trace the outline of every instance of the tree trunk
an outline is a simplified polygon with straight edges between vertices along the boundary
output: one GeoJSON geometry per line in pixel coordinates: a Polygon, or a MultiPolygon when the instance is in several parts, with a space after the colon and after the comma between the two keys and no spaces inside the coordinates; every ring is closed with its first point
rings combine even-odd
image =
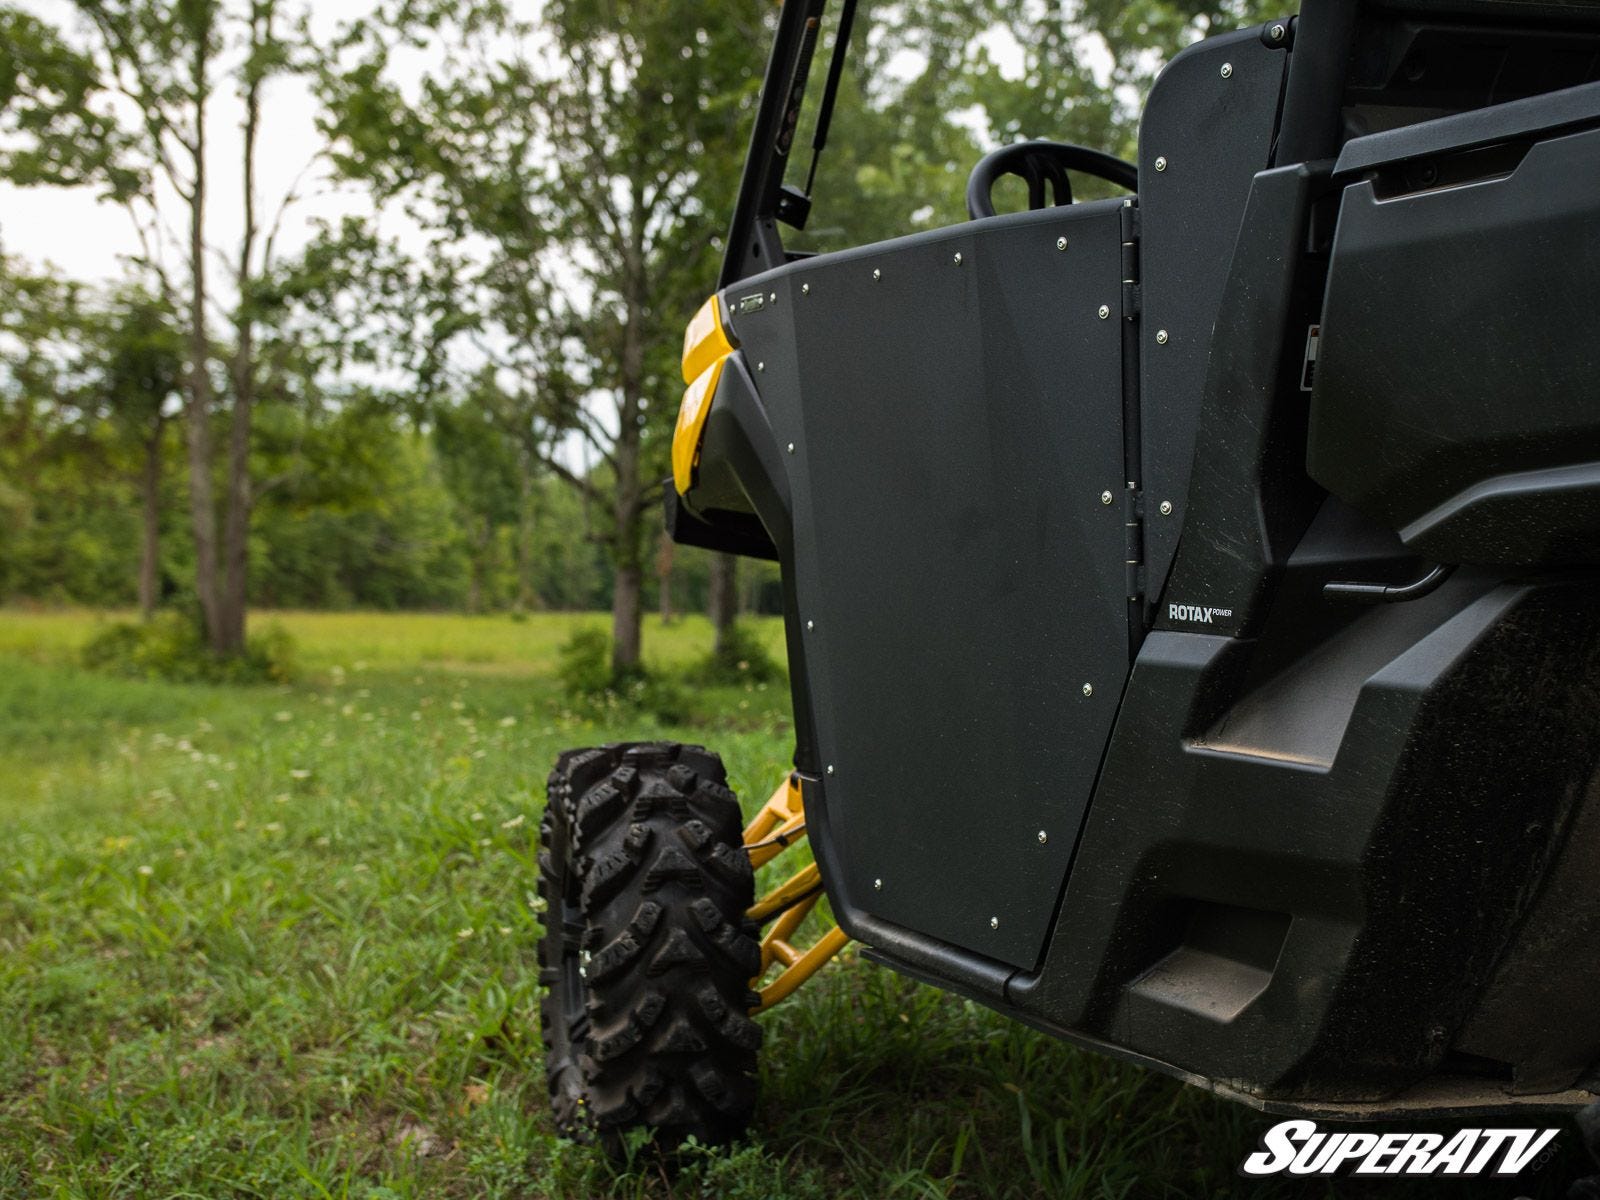
{"type": "Polygon", "coordinates": [[[518,585],[517,608],[524,613],[539,608],[537,592],[534,583],[534,544],[536,520],[535,507],[534,469],[532,456],[525,451],[520,457],[518,531],[516,564],[518,585]]]}
{"type": "Polygon", "coordinates": [[[621,676],[636,670],[641,662],[642,644],[641,627],[642,583],[643,571],[638,562],[626,565],[619,565],[616,571],[613,602],[613,670],[621,676]]]}
{"type": "Polygon", "coordinates": [[[205,217],[207,177],[205,159],[208,50],[205,38],[196,38],[193,65],[196,114],[193,185],[187,198],[190,208],[190,246],[191,289],[189,323],[190,374],[185,406],[189,475],[190,511],[196,558],[195,589],[207,643],[215,650],[222,650],[221,606],[218,591],[218,553],[210,420],[215,403],[210,375],[211,344],[206,326],[207,299],[205,217]]]}
{"type": "Polygon", "coordinates": [[[672,589],[675,552],[675,545],[667,532],[663,530],[660,538],[657,559],[657,568],[660,614],[663,625],[669,625],[674,618],[672,589]]]}
{"type": "MultiPolygon", "coordinates": [[[[232,368],[233,400],[227,466],[227,499],[223,535],[223,585],[217,650],[230,657],[244,654],[247,632],[249,532],[254,500],[249,461],[257,386],[251,288],[257,229],[255,193],[257,144],[260,118],[260,79],[253,76],[245,95],[242,156],[243,224],[237,267],[238,307],[235,322],[236,341],[232,368]]],[[[271,32],[260,27],[252,16],[252,42],[271,32]]]]}
{"type": "Polygon", "coordinates": [[[224,576],[216,647],[223,655],[236,656],[244,652],[246,637],[248,556],[248,536],[253,503],[249,464],[249,452],[252,430],[254,399],[249,356],[253,351],[249,332],[241,330],[239,347],[244,368],[236,373],[236,379],[244,376],[244,387],[236,381],[229,440],[227,505],[225,514],[223,542],[224,576]]]}
{"type": "Polygon", "coordinates": [[[715,634],[715,654],[724,654],[738,613],[737,560],[732,554],[714,554],[711,561],[708,612],[715,634]]]}
{"type": "Polygon", "coordinates": [[[639,464],[640,442],[638,423],[639,404],[636,396],[631,402],[625,400],[622,409],[621,433],[616,444],[616,483],[614,552],[615,582],[613,598],[613,672],[620,676],[636,671],[642,660],[642,566],[639,488],[639,464]]]}
{"type": "Polygon", "coordinates": [[[641,663],[642,546],[642,502],[640,482],[641,424],[645,360],[644,327],[647,292],[644,263],[645,216],[638,181],[634,181],[633,218],[625,266],[625,310],[618,410],[618,434],[614,449],[615,486],[613,555],[616,574],[613,601],[613,671],[620,676],[636,671],[641,663]]]}
{"type": "Polygon", "coordinates": [[[227,468],[227,502],[224,519],[223,542],[224,574],[219,629],[218,651],[229,656],[242,655],[245,649],[248,595],[248,538],[254,500],[249,459],[256,394],[253,323],[247,318],[239,320],[232,374],[234,397],[229,433],[227,468]]]}
{"type": "Polygon", "coordinates": [[[491,518],[484,517],[480,535],[473,540],[473,553],[471,559],[469,577],[468,613],[472,615],[480,615],[485,609],[485,600],[493,551],[494,527],[491,518]]]}
{"type": "Polygon", "coordinates": [[[145,444],[145,460],[141,484],[142,549],[138,583],[138,594],[141,617],[148,622],[153,615],[158,601],[160,489],[162,457],[162,423],[159,419],[152,434],[145,444]]]}

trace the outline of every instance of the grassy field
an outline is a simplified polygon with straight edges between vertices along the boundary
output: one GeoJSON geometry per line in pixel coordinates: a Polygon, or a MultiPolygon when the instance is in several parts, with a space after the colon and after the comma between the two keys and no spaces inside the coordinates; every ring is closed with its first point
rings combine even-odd
{"type": "MultiPolygon", "coordinates": [[[[1233,1170],[1270,1121],[1161,1078],[1080,1053],[961,999],[909,983],[849,954],[767,1019],[762,1106],[751,1140],[734,1151],[691,1158],[671,1177],[650,1161],[624,1171],[550,1133],[537,1034],[533,844],[547,765],[564,746],[655,735],[703,742],[722,752],[747,809],[760,804],[790,755],[787,693],[782,686],[729,688],[696,696],[693,719],[669,728],[621,710],[600,720],[571,713],[552,674],[558,646],[585,617],[490,618],[277,614],[299,643],[302,674],[293,686],[219,689],[92,676],[76,666],[76,649],[96,628],[90,615],[0,612],[0,872],[0,1197],[843,1197],[1128,1197],[1323,1194],[1243,1182],[1233,1170]]],[[[653,663],[676,670],[704,653],[710,636],[701,620],[645,631],[653,663]]],[[[1572,1135],[1565,1156],[1532,1179],[1486,1183],[1472,1195],[1557,1195],[1579,1165],[1572,1135]]],[[[1462,1184],[1387,1185],[1371,1195],[1466,1194],[1462,1184]]],[[[778,650],[782,630],[769,623],[760,632],[778,650]]]]}

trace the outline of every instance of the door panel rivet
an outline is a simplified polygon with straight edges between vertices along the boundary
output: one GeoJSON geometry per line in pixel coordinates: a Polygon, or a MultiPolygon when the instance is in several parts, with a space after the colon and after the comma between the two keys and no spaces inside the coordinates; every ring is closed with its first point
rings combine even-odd
{"type": "Polygon", "coordinates": [[[830,764],[826,766],[826,774],[830,776],[835,775],[835,769],[834,765],[830,764]]]}
{"type": "Polygon", "coordinates": [[[759,362],[757,367],[758,373],[765,371],[765,365],[764,361],[759,362]]]}
{"type": "Polygon", "coordinates": [[[999,921],[998,917],[991,917],[989,923],[992,930],[998,929],[999,925],[999,921]]]}
{"type": "Polygon", "coordinates": [[[808,283],[807,284],[803,284],[801,289],[802,295],[809,295],[810,287],[808,283]]]}
{"type": "Polygon", "coordinates": [[[1169,340],[1169,334],[1167,330],[1161,328],[1156,335],[1156,340],[1158,344],[1163,345],[1167,344],[1169,340]]]}
{"type": "Polygon", "coordinates": [[[796,449],[795,443],[789,442],[786,447],[788,454],[794,454],[796,449]]]}
{"type": "Polygon", "coordinates": [[[1064,236],[1057,238],[1056,245],[1057,251],[1066,251],[1069,246],[1069,240],[1064,236]]]}
{"type": "Polygon", "coordinates": [[[1167,169],[1168,161],[1164,156],[1159,156],[1155,161],[1155,168],[1157,172],[1163,172],[1167,169]]]}
{"type": "Polygon", "coordinates": [[[815,626],[814,620],[807,620],[806,627],[808,631],[814,630],[815,626]]]}
{"type": "Polygon", "coordinates": [[[1233,67],[1231,63],[1224,63],[1221,68],[1221,75],[1223,79],[1231,78],[1233,71],[1233,67]]]}
{"type": "Polygon", "coordinates": [[[1106,490],[1101,493],[1100,499],[1102,504],[1108,506],[1113,502],[1114,497],[1112,491],[1106,490]]]}
{"type": "Polygon", "coordinates": [[[875,878],[873,884],[875,890],[881,891],[883,886],[883,882],[881,878],[875,878]]]}
{"type": "Polygon", "coordinates": [[[881,280],[881,269],[874,269],[872,275],[873,280],[877,281],[881,280]]]}
{"type": "Polygon", "coordinates": [[[1111,311],[1108,305],[1101,305],[1098,310],[1098,315],[1101,320],[1105,320],[1109,318],[1111,311]]]}
{"type": "Polygon", "coordinates": [[[953,264],[959,266],[963,263],[963,256],[961,252],[956,252],[953,257],[953,264]]]}
{"type": "Polygon", "coordinates": [[[1082,685],[1082,694],[1086,697],[1092,697],[1094,689],[1092,683],[1086,682],[1082,685]]]}
{"type": "Polygon", "coordinates": [[[1040,844],[1046,844],[1048,840],[1048,836],[1046,831],[1040,830],[1037,836],[1040,844]]]}
{"type": "Polygon", "coordinates": [[[1173,505],[1171,501],[1162,501],[1159,506],[1160,513],[1164,516],[1170,516],[1173,511],[1173,505]]]}

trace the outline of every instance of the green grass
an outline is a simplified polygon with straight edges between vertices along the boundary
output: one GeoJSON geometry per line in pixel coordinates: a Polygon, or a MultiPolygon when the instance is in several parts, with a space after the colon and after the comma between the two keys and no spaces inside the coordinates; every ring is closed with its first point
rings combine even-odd
{"type": "MultiPolygon", "coordinates": [[[[96,620],[84,614],[0,613],[0,872],[0,1197],[312,1197],[1116,1197],[1298,1194],[1240,1180],[1233,1172],[1268,1120],[1151,1074],[1084,1054],[951,995],[907,982],[849,954],[766,1019],[762,1108],[749,1142],[731,1152],[690,1159],[671,1179],[652,1163],[616,1172],[589,1149],[556,1141],[547,1120],[537,1024],[533,843],[547,766],[562,747],[620,738],[668,735],[718,748],[748,808],[761,803],[788,760],[790,732],[785,688],[728,688],[697,696],[694,721],[670,729],[620,711],[602,721],[569,712],[552,677],[557,647],[582,617],[490,618],[277,614],[298,640],[306,674],[293,687],[226,689],[98,678],[73,665],[96,620]]],[[[706,651],[707,627],[693,619],[646,633],[654,663],[681,667],[706,651]]],[[[1547,1194],[1578,1165],[1572,1155],[1533,1180],[1485,1186],[1482,1195],[1547,1194]]],[[[780,651],[782,630],[768,622],[761,633],[780,651]]],[[[1388,1184],[1382,1195],[1440,1193],[1388,1184]]]]}

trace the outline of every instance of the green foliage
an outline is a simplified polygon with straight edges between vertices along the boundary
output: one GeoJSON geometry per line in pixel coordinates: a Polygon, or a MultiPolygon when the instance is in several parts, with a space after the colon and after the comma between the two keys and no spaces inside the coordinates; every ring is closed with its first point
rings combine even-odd
{"type": "Polygon", "coordinates": [[[244,655],[220,658],[207,646],[197,620],[176,612],[166,612],[144,623],[113,623],[85,643],[81,656],[83,664],[91,670],[138,679],[163,680],[180,683],[285,683],[295,675],[295,646],[292,638],[280,624],[270,623],[249,637],[244,655]]]}
{"type": "Polygon", "coordinates": [[[142,181],[138,171],[121,160],[127,146],[114,119],[95,103],[104,87],[97,64],[91,56],[68,44],[53,25],[9,6],[0,8],[0,176],[22,185],[43,184],[61,186],[96,184],[111,198],[123,199],[138,189],[142,181]]]}
{"type": "Polygon", "coordinates": [[[616,719],[629,711],[645,713],[663,722],[682,720],[690,709],[687,694],[672,673],[640,665],[620,672],[615,669],[611,636],[593,625],[576,628],[561,647],[557,672],[565,697],[574,710],[596,718],[609,715],[616,719]]]}
{"type": "MultiPolygon", "coordinates": [[[[510,465],[477,454],[485,469],[455,486],[475,518],[475,564],[482,575],[492,554],[494,512],[505,508],[507,482],[517,483],[516,561],[527,593],[530,475],[535,471],[563,481],[585,503],[586,527],[626,585],[612,590],[617,628],[636,629],[645,544],[659,527],[654,482],[666,475],[670,433],[682,388],[677,350],[684,318],[701,302],[713,277],[770,21],[763,9],[737,5],[700,6],[690,13],[672,0],[621,4],[557,0],[526,20],[494,0],[455,5],[408,4],[350,24],[339,60],[322,75],[328,134],[340,169],[437,232],[431,256],[454,265],[438,274],[451,294],[435,337],[465,344],[448,401],[465,416],[460,435],[487,431],[516,456],[510,465]],[[393,48],[422,41],[452,49],[415,87],[393,48]],[[572,448],[579,446],[591,469],[574,469],[572,448]]],[[[619,636],[618,655],[631,659],[634,639],[619,636]]]]}
{"type": "Polygon", "coordinates": [[[252,594],[256,602],[276,607],[461,608],[467,599],[468,563],[459,514],[440,476],[437,460],[427,440],[406,430],[384,413],[350,406],[308,437],[303,453],[325,462],[302,487],[271,496],[257,509],[252,594]],[[346,474],[327,487],[319,481],[333,478],[340,462],[346,464],[346,474]]]}
{"type": "Polygon", "coordinates": [[[746,621],[735,621],[722,634],[707,657],[690,676],[697,682],[709,686],[730,686],[780,682],[785,676],[784,667],[771,654],[752,624],[746,621]]]}
{"type": "Polygon", "coordinates": [[[567,697],[575,702],[592,701],[611,690],[615,681],[611,665],[611,638],[602,630],[592,625],[575,629],[560,649],[558,676],[567,697]]]}

